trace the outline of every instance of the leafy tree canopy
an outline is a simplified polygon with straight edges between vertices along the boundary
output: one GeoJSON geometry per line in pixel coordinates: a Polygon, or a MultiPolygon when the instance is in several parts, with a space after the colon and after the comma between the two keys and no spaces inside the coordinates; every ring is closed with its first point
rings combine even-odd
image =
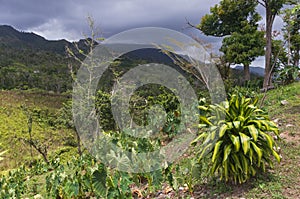
{"type": "Polygon", "coordinates": [[[255,26],[257,22],[260,18],[260,16],[255,10],[258,3],[254,0],[221,0],[220,4],[216,5],[210,9],[211,14],[207,14],[202,18],[200,24],[196,27],[200,30],[206,35],[210,35],[218,37],[221,37],[232,34],[234,32],[238,32],[244,25],[246,21],[251,25],[255,26]]]}
{"type": "Polygon", "coordinates": [[[223,52],[226,58],[230,63],[239,64],[250,65],[252,61],[254,61],[257,56],[265,54],[264,53],[264,44],[265,46],[264,33],[261,31],[257,31],[255,27],[252,27],[248,24],[242,28],[240,32],[235,32],[229,37],[224,38],[223,43],[223,44],[220,50],[223,52]]]}

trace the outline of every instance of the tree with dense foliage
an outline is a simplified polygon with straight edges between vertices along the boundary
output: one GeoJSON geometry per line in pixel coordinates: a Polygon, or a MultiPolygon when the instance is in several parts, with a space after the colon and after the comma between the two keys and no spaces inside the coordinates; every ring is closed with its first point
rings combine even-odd
{"type": "Polygon", "coordinates": [[[255,60],[256,57],[263,55],[265,42],[264,38],[264,34],[262,31],[258,31],[255,26],[247,25],[241,29],[240,32],[235,32],[229,37],[224,38],[222,46],[220,50],[224,53],[225,57],[230,63],[237,64],[243,64],[244,68],[244,80],[249,82],[250,78],[250,66],[251,62],[255,60]]]}
{"type": "Polygon", "coordinates": [[[224,38],[222,47],[220,49],[224,54],[228,62],[235,64],[243,64],[244,66],[245,80],[250,80],[250,75],[249,66],[252,61],[257,57],[263,54],[264,40],[263,33],[257,30],[257,23],[260,18],[259,14],[255,10],[258,3],[253,0],[250,1],[222,0],[219,5],[216,5],[210,9],[211,13],[204,16],[201,20],[201,23],[196,27],[200,30],[205,34],[214,36],[218,37],[229,36],[224,38]]]}
{"type": "Polygon", "coordinates": [[[295,0],[235,0],[222,0],[219,5],[217,5],[211,8],[211,14],[208,14],[203,17],[200,24],[196,27],[200,30],[205,34],[220,37],[230,35],[234,32],[238,32],[242,29],[243,25],[241,22],[248,21],[250,25],[255,25],[256,23],[258,13],[255,11],[256,7],[260,4],[265,8],[266,20],[266,40],[265,63],[265,75],[263,87],[268,88],[271,84],[271,78],[270,78],[272,71],[271,59],[272,57],[272,33],[273,25],[275,18],[280,12],[281,9],[285,3],[296,3],[295,0]]]}
{"type": "Polygon", "coordinates": [[[234,32],[238,32],[244,27],[245,21],[250,25],[255,26],[259,18],[259,14],[255,10],[257,4],[255,0],[246,1],[238,0],[239,1],[233,0],[222,0],[221,2],[210,9],[211,14],[206,14],[201,20],[200,24],[194,27],[202,31],[205,35],[209,35],[217,37],[221,37],[225,36],[230,35],[234,32]]]}

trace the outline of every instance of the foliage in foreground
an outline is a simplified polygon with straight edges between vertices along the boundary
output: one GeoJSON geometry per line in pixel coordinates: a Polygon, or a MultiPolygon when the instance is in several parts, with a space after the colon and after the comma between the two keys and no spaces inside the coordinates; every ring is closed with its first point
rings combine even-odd
{"type": "Polygon", "coordinates": [[[155,171],[148,173],[129,173],[123,172],[107,167],[102,163],[90,156],[85,154],[82,156],[72,158],[65,164],[63,164],[58,157],[49,164],[39,161],[31,168],[23,166],[15,170],[10,171],[4,175],[0,175],[0,198],[20,198],[38,195],[42,195],[46,198],[124,198],[132,198],[133,193],[137,193],[139,196],[151,194],[162,187],[162,183],[168,181],[172,184],[174,178],[173,177],[171,171],[171,167],[164,169],[155,171]],[[40,176],[45,179],[41,187],[37,188],[37,183],[35,178],[40,175],[40,176]],[[139,190],[138,187],[147,187],[139,190]]]}
{"type": "MultiPolygon", "coordinates": [[[[207,116],[201,118],[202,123],[206,123],[205,130],[213,130],[213,126],[208,124],[208,122],[215,125],[215,142],[206,150],[200,163],[194,160],[194,156],[190,153],[191,157],[180,162],[174,168],[171,164],[166,168],[155,172],[140,174],[130,174],[117,171],[114,169],[103,167],[104,165],[91,157],[85,155],[81,157],[72,158],[68,157],[69,162],[67,164],[61,163],[54,163],[52,158],[49,165],[39,163],[35,168],[31,168],[23,167],[0,176],[0,198],[16,198],[29,197],[39,194],[46,198],[91,198],[95,197],[110,198],[133,198],[133,190],[140,190],[142,195],[152,197],[166,184],[173,188],[177,192],[185,183],[188,190],[192,195],[196,183],[200,183],[207,181],[206,174],[203,169],[211,168],[215,162],[219,166],[212,175],[216,174],[226,180],[226,176],[222,175],[226,169],[224,165],[228,164],[228,180],[235,180],[241,182],[238,176],[241,176],[242,183],[252,175],[252,171],[262,170],[268,166],[272,166],[272,158],[273,152],[278,155],[274,149],[272,152],[269,146],[269,141],[273,142],[272,146],[276,147],[275,142],[268,132],[278,133],[277,129],[272,122],[270,122],[264,112],[255,107],[256,103],[239,95],[237,95],[228,102],[222,105],[212,105],[208,107],[201,107],[201,112],[207,116]],[[207,165],[203,158],[211,158],[216,153],[215,161],[211,162],[207,165]],[[220,117],[225,119],[218,124],[217,119],[209,116],[216,116],[218,112],[220,117]],[[219,137],[221,127],[225,128],[223,124],[227,125],[223,137],[219,137]],[[223,162],[225,154],[225,147],[230,145],[227,159],[223,162]],[[259,167],[259,154],[254,146],[255,143],[262,153],[259,167]],[[255,131],[250,131],[253,125],[258,131],[255,142],[255,131]],[[233,153],[237,155],[239,163],[234,162],[233,153]],[[235,135],[240,143],[234,143],[232,139],[235,135]],[[249,137],[249,140],[243,138],[240,133],[244,134],[249,137]],[[219,151],[215,149],[219,140],[219,151]],[[248,149],[248,153],[244,154],[244,148],[248,149]],[[238,124],[241,126],[239,131],[236,130],[238,124]],[[242,161],[246,159],[248,167],[242,161]],[[234,149],[239,145],[239,151],[234,149]],[[38,178],[39,183],[33,182],[38,178]],[[252,165],[249,165],[252,157],[252,165]],[[251,120],[258,121],[250,123],[251,120]],[[267,122],[271,128],[267,127],[267,122]],[[248,177],[245,169],[249,173],[248,177]],[[38,184],[42,188],[37,188],[38,184]]],[[[129,136],[113,131],[105,133],[125,150],[129,150],[133,148],[138,151],[156,149],[160,146],[159,142],[152,142],[139,139],[133,139],[129,136]]],[[[167,129],[162,129],[163,133],[168,135],[170,139],[172,136],[167,129]]],[[[201,136],[204,137],[214,135],[206,133],[201,136]]],[[[176,124],[176,121],[170,122],[170,126],[176,124]]],[[[67,125],[64,123],[60,123],[58,124],[67,125]]]]}
{"type": "Polygon", "coordinates": [[[280,162],[280,156],[277,152],[277,146],[270,132],[274,132],[274,135],[279,136],[278,128],[276,126],[268,117],[263,110],[256,107],[258,99],[253,100],[250,98],[240,97],[236,95],[232,95],[230,100],[218,105],[211,105],[208,107],[202,106],[198,107],[207,114],[204,116],[200,116],[202,133],[193,141],[194,144],[203,140],[198,153],[200,162],[207,157],[211,162],[211,166],[209,170],[211,176],[217,175],[223,180],[227,181],[232,180],[236,182],[243,183],[248,180],[251,176],[255,176],[258,171],[266,171],[266,166],[273,167],[273,161],[272,156],[274,156],[277,161],[280,162]]]}

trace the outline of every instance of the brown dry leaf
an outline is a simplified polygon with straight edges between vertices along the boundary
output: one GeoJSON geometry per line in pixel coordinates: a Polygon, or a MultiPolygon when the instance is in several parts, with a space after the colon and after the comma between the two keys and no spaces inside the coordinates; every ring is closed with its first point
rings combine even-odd
{"type": "Polygon", "coordinates": [[[138,197],[138,198],[142,198],[143,197],[142,193],[139,189],[135,189],[132,191],[132,195],[134,195],[138,197]]]}
{"type": "Polygon", "coordinates": [[[173,192],[173,188],[169,186],[168,185],[165,189],[164,187],[164,194],[167,194],[171,192],[172,190],[173,192]]]}

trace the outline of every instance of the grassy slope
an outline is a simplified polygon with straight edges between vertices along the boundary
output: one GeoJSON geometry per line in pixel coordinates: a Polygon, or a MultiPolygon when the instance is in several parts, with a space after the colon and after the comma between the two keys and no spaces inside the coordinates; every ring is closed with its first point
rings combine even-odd
{"type": "Polygon", "coordinates": [[[268,111],[271,118],[277,122],[281,131],[280,137],[282,138],[279,144],[283,158],[281,164],[277,166],[271,173],[267,182],[259,181],[258,186],[254,190],[250,191],[249,196],[262,197],[266,194],[270,198],[298,198],[300,194],[300,128],[299,130],[300,122],[300,82],[274,90],[269,93],[265,103],[265,107],[268,111]],[[287,100],[288,104],[284,105],[280,104],[282,100],[287,100]],[[256,191],[260,193],[256,195],[256,191]]]}
{"type": "MultiPolygon", "coordinates": [[[[63,102],[67,100],[67,97],[62,95],[49,94],[44,92],[6,91],[0,91],[0,151],[8,150],[3,161],[0,162],[0,172],[7,169],[15,167],[22,164],[26,161],[30,160],[30,146],[19,139],[19,138],[28,136],[28,128],[27,123],[28,119],[24,111],[20,106],[26,106],[30,110],[36,109],[37,110],[45,110],[51,113],[57,112],[62,105],[63,102]]],[[[48,138],[52,135],[54,140],[59,137],[67,134],[69,130],[61,129],[59,130],[51,128],[47,125],[42,125],[34,120],[33,121],[32,134],[37,138],[43,141],[44,138],[48,138]]],[[[56,147],[62,143],[50,143],[50,149],[56,147]]],[[[36,156],[37,154],[33,149],[33,155],[36,156]]]]}

